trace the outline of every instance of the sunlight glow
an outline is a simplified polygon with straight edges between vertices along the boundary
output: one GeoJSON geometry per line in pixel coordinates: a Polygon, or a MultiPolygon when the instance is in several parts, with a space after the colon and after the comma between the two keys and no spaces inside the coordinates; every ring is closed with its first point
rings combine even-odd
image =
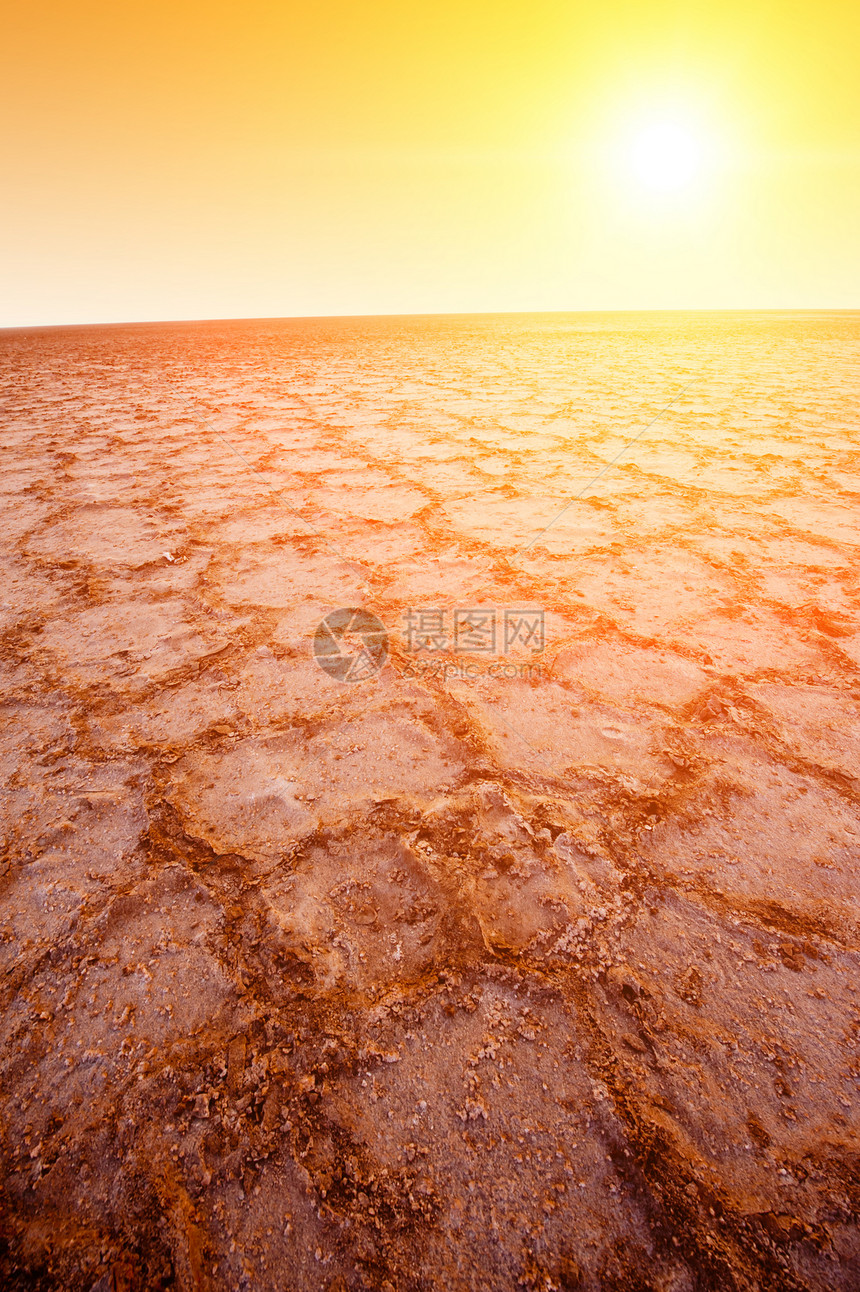
{"type": "Polygon", "coordinates": [[[638,130],[631,141],[628,157],[630,168],[638,184],[654,192],[670,192],[688,188],[699,177],[705,158],[705,146],[694,130],[680,122],[665,120],[652,122],[638,130]]]}

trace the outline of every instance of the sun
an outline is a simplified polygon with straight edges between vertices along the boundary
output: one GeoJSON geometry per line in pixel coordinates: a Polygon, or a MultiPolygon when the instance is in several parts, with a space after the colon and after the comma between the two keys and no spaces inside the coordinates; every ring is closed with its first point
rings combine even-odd
{"type": "Polygon", "coordinates": [[[591,157],[612,208],[637,220],[678,223],[716,210],[729,185],[738,156],[736,132],[725,112],[691,94],[688,98],[680,95],[659,100],[619,103],[601,130],[594,131],[591,157]]]}
{"type": "Polygon", "coordinates": [[[658,119],[645,123],[632,132],[627,151],[627,162],[633,178],[638,186],[654,193],[670,193],[685,190],[693,186],[703,171],[707,149],[705,141],[691,125],[679,120],[658,119]]]}

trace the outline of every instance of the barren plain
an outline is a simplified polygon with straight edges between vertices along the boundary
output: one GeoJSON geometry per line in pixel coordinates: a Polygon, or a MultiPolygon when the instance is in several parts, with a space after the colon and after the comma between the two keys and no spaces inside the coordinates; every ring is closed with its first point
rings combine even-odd
{"type": "Polygon", "coordinates": [[[2,728],[0,1126],[3,1289],[313,1292],[502,1292],[849,1291],[860,1287],[860,583],[857,315],[833,313],[482,317],[272,321],[37,330],[2,333],[2,728]],[[348,606],[374,613],[390,634],[385,666],[350,684],[329,676],[313,658],[314,631],[327,614],[348,606]],[[445,637],[457,611],[543,615],[543,643],[445,637]],[[439,632],[421,643],[408,627],[415,613],[437,616],[439,632]]]}

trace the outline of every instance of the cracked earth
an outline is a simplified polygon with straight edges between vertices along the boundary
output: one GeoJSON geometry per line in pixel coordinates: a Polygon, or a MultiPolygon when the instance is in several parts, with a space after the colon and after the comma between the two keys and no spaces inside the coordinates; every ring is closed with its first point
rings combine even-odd
{"type": "Polygon", "coordinates": [[[767,314],[324,320],[40,330],[0,333],[3,376],[0,659],[3,674],[0,1091],[3,1288],[73,1292],[502,1289],[662,1292],[856,1289],[860,1283],[860,889],[860,664],[856,316],[767,314]],[[547,643],[521,677],[466,671],[451,648],[415,658],[403,626],[408,607],[540,607],[547,643]],[[376,614],[391,634],[382,671],[350,686],[328,676],[312,658],[313,631],[331,610],[355,605],[376,614]],[[540,532],[644,426],[649,429],[544,533],[540,532]]]}

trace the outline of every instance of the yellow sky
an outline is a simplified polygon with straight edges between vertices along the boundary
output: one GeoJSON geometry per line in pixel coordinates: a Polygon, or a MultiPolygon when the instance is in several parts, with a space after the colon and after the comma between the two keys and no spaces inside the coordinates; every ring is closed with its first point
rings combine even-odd
{"type": "Polygon", "coordinates": [[[0,41],[2,208],[0,325],[71,321],[357,313],[633,308],[860,307],[860,9],[855,0],[812,2],[559,3],[554,0],[398,0],[212,3],[16,2],[0,41]],[[654,119],[684,123],[702,149],[699,173],[686,189],[657,194],[640,185],[628,162],[629,142],[654,119]]]}

